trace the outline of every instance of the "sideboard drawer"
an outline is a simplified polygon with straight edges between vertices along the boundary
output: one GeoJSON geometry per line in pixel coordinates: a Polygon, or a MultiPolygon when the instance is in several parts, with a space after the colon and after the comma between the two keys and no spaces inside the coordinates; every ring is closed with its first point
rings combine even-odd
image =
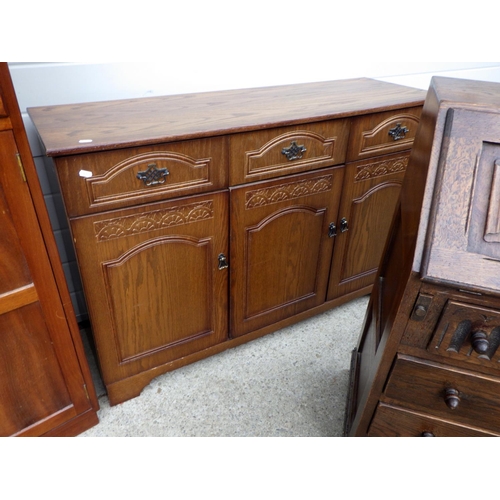
{"type": "Polygon", "coordinates": [[[227,161],[227,138],[213,138],[141,147],[62,157],[55,159],[67,211],[70,217],[141,204],[180,196],[206,192],[227,187],[228,170],[227,161]]]}
{"type": "Polygon", "coordinates": [[[349,145],[347,156],[347,161],[353,161],[375,156],[398,152],[410,149],[412,146],[419,122],[421,113],[421,107],[415,107],[402,110],[371,114],[354,119],[351,125],[351,129],[349,145]]]}
{"type": "Polygon", "coordinates": [[[440,418],[447,420],[452,420],[456,423],[500,432],[500,408],[497,403],[500,386],[500,381],[495,378],[406,356],[398,357],[389,379],[384,395],[384,401],[389,404],[396,404],[440,418]]]}
{"type": "Polygon", "coordinates": [[[456,425],[449,422],[438,419],[432,418],[427,415],[414,412],[400,408],[390,406],[380,403],[378,407],[368,432],[368,437],[476,437],[495,436],[496,434],[474,428],[456,425]]]}
{"type": "Polygon", "coordinates": [[[346,154],[349,129],[348,120],[341,119],[336,120],[256,131],[249,133],[235,134],[231,137],[230,152],[230,186],[302,172],[344,163],[346,154]]]}

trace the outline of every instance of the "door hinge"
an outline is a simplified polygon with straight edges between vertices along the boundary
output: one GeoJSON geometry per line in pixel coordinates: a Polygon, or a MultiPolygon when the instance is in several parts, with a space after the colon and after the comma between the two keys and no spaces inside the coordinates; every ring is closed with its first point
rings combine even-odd
{"type": "Polygon", "coordinates": [[[90,397],[88,392],[87,385],[85,384],[83,384],[83,387],[87,398],[90,402],[90,397]]]}
{"type": "Polygon", "coordinates": [[[24,182],[28,182],[27,181],[23,164],[19,153],[16,153],[16,157],[19,168],[24,182]]]}

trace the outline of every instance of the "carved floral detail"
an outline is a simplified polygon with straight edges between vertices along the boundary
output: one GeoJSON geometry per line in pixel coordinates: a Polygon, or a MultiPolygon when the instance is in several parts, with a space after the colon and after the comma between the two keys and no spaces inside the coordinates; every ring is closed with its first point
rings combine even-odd
{"type": "Polygon", "coordinates": [[[168,227],[176,226],[213,218],[213,201],[206,201],[206,202],[191,204],[143,213],[135,215],[121,217],[99,221],[94,223],[94,230],[98,242],[147,232],[168,227]]]}
{"type": "Polygon", "coordinates": [[[257,207],[282,202],[280,201],[295,199],[304,196],[330,190],[333,184],[333,175],[329,175],[296,182],[283,184],[269,188],[260,189],[246,193],[246,209],[251,209],[257,207]]]}
{"type": "Polygon", "coordinates": [[[357,172],[355,177],[355,181],[362,181],[370,178],[374,178],[406,170],[409,158],[407,156],[389,160],[384,160],[362,165],[358,167],[357,172]]]}

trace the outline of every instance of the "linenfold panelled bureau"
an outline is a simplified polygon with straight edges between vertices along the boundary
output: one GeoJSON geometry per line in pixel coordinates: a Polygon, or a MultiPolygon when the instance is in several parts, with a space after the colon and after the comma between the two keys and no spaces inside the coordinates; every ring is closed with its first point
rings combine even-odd
{"type": "Polygon", "coordinates": [[[500,436],[500,83],[434,77],[431,82],[401,193],[401,200],[381,263],[358,346],[353,355],[350,393],[345,432],[353,436],[500,436]]]}
{"type": "Polygon", "coordinates": [[[258,337],[365,294],[371,289],[398,198],[425,96],[423,91],[369,79],[351,80],[35,108],[28,109],[48,155],[54,159],[76,251],[101,369],[111,405],[136,397],[155,376],[258,337]]]}

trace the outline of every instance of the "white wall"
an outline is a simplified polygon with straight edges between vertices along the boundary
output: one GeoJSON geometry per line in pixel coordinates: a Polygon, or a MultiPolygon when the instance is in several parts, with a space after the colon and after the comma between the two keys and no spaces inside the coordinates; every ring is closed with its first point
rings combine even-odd
{"type": "Polygon", "coordinates": [[[320,51],[307,53],[303,51],[282,53],[266,52],[266,57],[235,61],[228,57],[215,61],[200,58],[200,54],[177,56],[175,65],[158,60],[145,62],[25,63],[8,63],[31,146],[76,313],[79,320],[86,319],[87,312],[69,230],[56,177],[51,160],[45,157],[32,124],[26,112],[26,107],[60,104],[206,91],[361,77],[369,77],[426,89],[433,75],[439,75],[500,82],[500,62],[368,62],[360,60],[337,62],[330,60],[320,51]]]}
{"type": "Polygon", "coordinates": [[[455,77],[500,81],[500,62],[367,62],[359,61],[336,63],[322,70],[306,67],[299,72],[290,72],[279,66],[273,71],[244,72],[236,73],[229,63],[222,71],[202,73],[189,61],[183,68],[173,68],[159,61],[148,62],[81,63],[9,63],[20,106],[22,111],[31,106],[46,105],[185,93],[264,86],[363,77],[370,77],[425,89],[427,89],[432,75],[443,75],[455,77]]]}

